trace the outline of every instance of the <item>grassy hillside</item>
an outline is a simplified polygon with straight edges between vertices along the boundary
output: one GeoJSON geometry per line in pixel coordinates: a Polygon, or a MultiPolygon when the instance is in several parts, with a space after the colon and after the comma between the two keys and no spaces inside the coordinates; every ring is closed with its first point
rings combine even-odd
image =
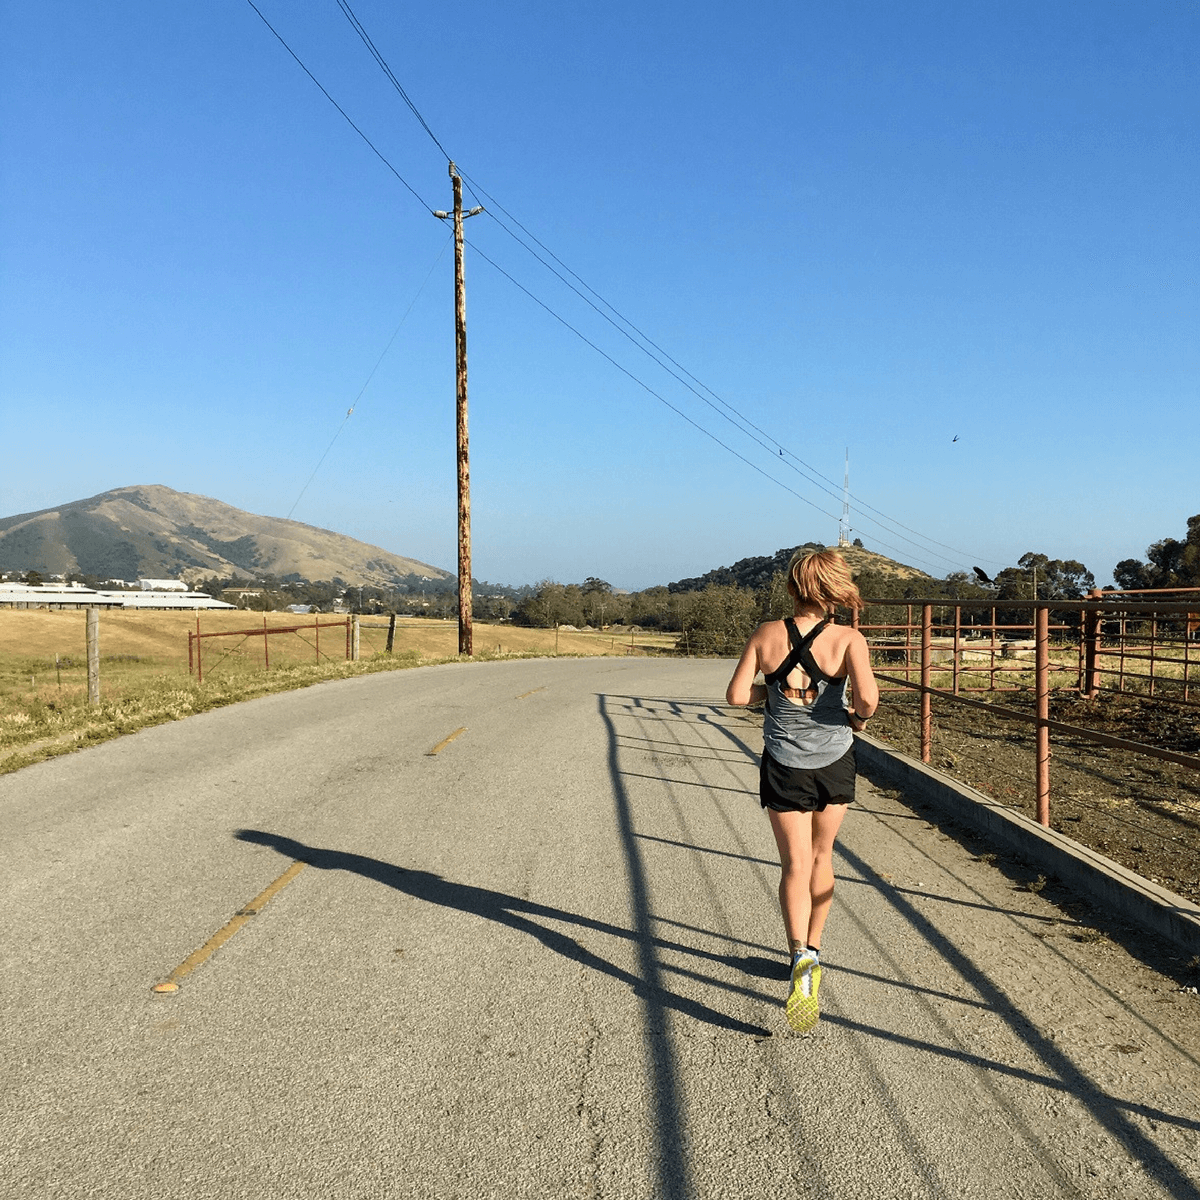
{"type": "MultiPolygon", "coordinates": [[[[701,576],[677,581],[668,585],[670,592],[700,591],[710,584],[729,585],[757,589],[769,586],[773,577],[778,573],[785,571],[792,555],[798,547],[789,547],[778,550],[773,556],[758,556],[740,560],[729,567],[718,568],[701,576]]],[[[907,580],[911,579],[932,578],[924,572],[863,548],[850,546],[837,548],[846,560],[854,577],[864,572],[874,572],[886,577],[907,580]]],[[[812,543],[805,544],[814,548],[821,548],[812,543]]]]}
{"type": "Polygon", "coordinates": [[[446,571],[345,536],[295,521],[252,514],[207,497],[177,492],[157,484],[116,489],[90,498],[35,512],[0,518],[0,569],[49,575],[76,572],[102,578],[196,578],[242,574],[254,579],[266,574],[310,580],[342,580],[355,586],[388,586],[414,575],[438,579],[451,578],[446,571]]]}

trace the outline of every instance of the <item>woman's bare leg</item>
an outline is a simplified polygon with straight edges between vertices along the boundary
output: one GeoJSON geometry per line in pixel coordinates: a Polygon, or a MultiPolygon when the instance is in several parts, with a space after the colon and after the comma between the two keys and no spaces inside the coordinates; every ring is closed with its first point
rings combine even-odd
{"type": "Polygon", "coordinates": [[[779,887],[779,901],[790,953],[804,947],[811,915],[812,903],[810,883],[812,874],[812,814],[794,811],[780,812],[768,809],[768,814],[777,845],[781,867],[779,887]]]}
{"type": "Polygon", "coordinates": [[[819,949],[822,932],[833,897],[834,883],[832,864],[833,844],[847,809],[845,804],[830,805],[822,812],[810,813],[767,810],[779,852],[781,871],[779,890],[780,906],[790,951],[802,950],[807,944],[819,949]]]}
{"type": "Polygon", "coordinates": [[[816,949],[820,948],[822,931],[831,906],[834,890],[834,875],[832,863],[832,855],[835,839],[848,808],[848,804],[830,804],[823,811],[812,814],[811,850],[812,858],[810,893],[811,901],[807,938],[807,944],[816,949]]]}

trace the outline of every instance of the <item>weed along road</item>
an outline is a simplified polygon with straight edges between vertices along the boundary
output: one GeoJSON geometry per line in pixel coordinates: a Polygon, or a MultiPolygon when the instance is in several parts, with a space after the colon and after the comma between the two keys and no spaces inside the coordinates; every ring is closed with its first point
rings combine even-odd
{"type": "Polygon", "coordinates": [[[1197,1000],[1008,876],[864,781],[840,839],[819,1026],[804,1038],[787,1028],[774,844],[757,802],[757,722],[721,704],[730,662],[552,658],[383,673],[258,699],[152,729],[0,778],[4,849],[0,1195],[31,1198],[642,1197],[1200,1197],[1200,1081],[1197,1000]]]}

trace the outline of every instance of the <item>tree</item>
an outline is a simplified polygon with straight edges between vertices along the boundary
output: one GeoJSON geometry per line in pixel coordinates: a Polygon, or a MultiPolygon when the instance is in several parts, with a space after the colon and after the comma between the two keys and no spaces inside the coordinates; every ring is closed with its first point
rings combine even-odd
{"type": "Polygon", "coordinates": [[[660,585],[646,589],[629,597],[624,620],[642,627],[674,631],[682,630],[683,625],[683,613],[691,599],[692,593],[673,593],[665,586],[660,585]]]}
{"type": "Polygon", "coordinates": [[[1114,569],[1113,576],[1118,588],[1125,590],[1141,590],[1150,586],[1152,570],[1147,564],[1135,559],[1127,559],[1119,562],[1114,569]]]}
{"type": "Polygon", "coordinates": [[[1114,570],[1114,581],[1124,589],[1200,587],[1200,513],[1187,519],[1187,532],[1183,541],[1172,538],[1162,539],[1147,547],[1148,562],[1143,563],[1135,559],[1122,560],[1114,570]]]}
{"type": "Polygon", "coordinates": [[[776,571],[766,586],[759,591],[760,607],[760,619],[764,621],[774,619],[783,619],[793,614],[794,605],[790,594],[787,589],[787,571],[776,571]]]}
{"type": "Polygon", "coordinates": [[[694,594],[683,619],[683,636],[677,641],[677,649],[696,654],[731,656],[739,654],[755,626],[759,614],[760,602],[753,591],[732,585],[712,584],[702,592],[694,594]]]}
{"type": "MultiPolygon", "coordinates": [[[[567,594],[568,588],[552,580],[545,580],[537,583],[535,593],[523,601],[512,614],[515,622],[525,625],[545,628],[563,624],[577,624],[582,622],[582,605],[579,606],[578,620],[572,620],[567,594]]],[[[573,586],[574,593],[580,595],[579,587],[573,586]]]]}
{"type": "Polygon", "coordinates": [[[1096,586],[1094,576],[1083,564],[1075,560],[1053,560],[1042,554],[1027,552],[1018,561],[1017,566],[1006,568],[997,574],[995,580],[997,599],[1037,599],[1042,600],[1079,599],[1096,586]]]}
{"type": "Polygon", "coordinates": [[[37,570],[29,570],[26,574],[24,580],[25,584],[32,587],[37,587],[43,585],[43,577],[37,570]]]}

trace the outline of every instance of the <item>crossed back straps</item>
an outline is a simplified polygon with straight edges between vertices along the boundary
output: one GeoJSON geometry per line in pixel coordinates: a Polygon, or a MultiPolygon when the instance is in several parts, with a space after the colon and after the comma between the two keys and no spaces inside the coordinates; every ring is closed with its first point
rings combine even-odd
{"type": "Polygon", "coordinates": [[[768,685],[785,679],[798,664],[803,668],[810,680],[810,690],[815,691],[818,681],[831,682],[832,678],[825,673],[816,663],[811,654],[811,644],[830,622],[832,618],[827,616],[802,637],[799,632],[793,617],[786,618],[785,623],[791,647],[789,654],[776,670],[763,676],[768,685]]]}

